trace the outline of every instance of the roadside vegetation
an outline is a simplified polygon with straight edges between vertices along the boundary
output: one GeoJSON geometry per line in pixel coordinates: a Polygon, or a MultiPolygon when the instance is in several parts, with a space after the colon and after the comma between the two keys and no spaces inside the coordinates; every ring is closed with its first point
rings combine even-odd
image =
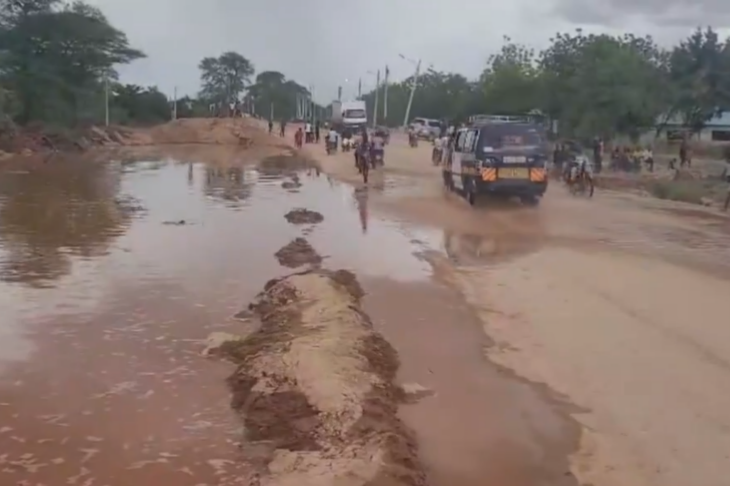
{"type": "MultiPolygon", "coordinates": [[[[145,57],[143,52],[131,45],[125,34],[111,25],[101,10],[81,1],[43,0],[0,0],[0,139],[16,126],[27,127],[41,126],[47,131],[69,130],[73,128],[104,124],[106,117],[105,95],[109,90],[109,119],[112,124],[150,125],[170,120],[172,114],[172,100],[157,88],[121,83],[115,68],[145,57]]],[[[231,100],[243,100],[261,113],[269,114],[273,102],[278,117],[294,117],[298,101],[309,94],[304,87],[277,72],[269,71],[255,75],[254,64],[239,53],[227,52],[219,56],[206,58],[199,62],[202,88],[198,96],[182,96],[177,105],[179,117],[209,116],[211,104],[227,105],[231,100]]]]}
{"type": "MultiPolygon", "coordinates": [[[[505,37],[501,50],[489,58],[479,79],[468,79],[461,74],[429,70],[420,77],[414,100],[413,116],[462,120],[475,113],[523,114],[536,110],[555,121],[562,136],[586,139],[598,136],[608,139],[623,137],[636,139],[641,133],[655,127],[657,119],[664,121],[679,119],[691,131],[698,131],[719,111],[730,108],[730,44],[712,29],[696,30],[679,44],[669,47],[659,46],[651,37],[628,34],[620,36],[586,34],[580,28],[573,33],[557,33],[544,50],[537,51],[505,37]]],[[[402,124],[413,78],[389,85],[387,124],[394,126],[402,124]]],[[[364,96],[372,106],[376,94],[372,91],[364,96]]]]}

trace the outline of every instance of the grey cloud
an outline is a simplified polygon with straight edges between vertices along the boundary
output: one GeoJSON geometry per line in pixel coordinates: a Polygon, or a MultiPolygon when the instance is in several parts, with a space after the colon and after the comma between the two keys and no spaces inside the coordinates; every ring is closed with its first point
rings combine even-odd
{"type": "Polygon", "coordinates": [[[459,3],[410,0],[370,0],[366,1],[312,0],[304,2],[288,0],[87,0],[101,7],[115,25],[127,33],[132,43],[146,52],[149,58],[121,68],[123,79],[142,84],[154,84],[170,94],[176,86],[181,93],[195,93],[198,89],[198,61],[205,56],[217,55],[226,50],[236,50],[253,61],[257,70],[278,70],[305,85],[314,85],[316,99],[326,102],[334,97],[339,84],[344,84],[349,97],[355,94],[358,77],[364,76],[363,87],[373,87],[375,78],[364,73],[389,65],[393,79],[401,79],[413,73],[413,66],[399,58],[399,52],[413,58],[422,57],[425,65],[433,64],[436,69],[451,69],[476,77],[490,52],[499,47],[503,33],[514,35],[524,31],[525,20],[519,12],[533,0],[516,0],[495,4],[478,0],[463,0],[459,3]]]}
{"type": "Polygon", "coordinates": [[[571,22],[579,24],[588,24],[621,27],[629,20],[638,21],[651,26],[672,28],[677,27],[692,27],[700,25],[712,25],[716,27],[723,27],[730,26],[730,2],[722,0],[558,0],[555,6],[554,13],[571,22]]]}

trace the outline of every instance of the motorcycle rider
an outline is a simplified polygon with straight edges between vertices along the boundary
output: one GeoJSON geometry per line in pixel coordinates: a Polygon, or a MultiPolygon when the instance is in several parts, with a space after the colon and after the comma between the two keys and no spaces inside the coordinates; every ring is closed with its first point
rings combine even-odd
{"type": "Polygon", "coordinates": [[[335,128],[331,128],[328,133],[326,142],[328,146],[328,148],[334,151],[338,150],[337,149],[338,143],[338,139],[339,135],[338,134],[334,129],[335,128]]]}
{"type": "Polygon", "coordinates": [[[371,160],[375,160],[379,157],[379,161],[384,164],[384,138],[380,135],[375,134],[372,138],[370,150],[371,160]]]}

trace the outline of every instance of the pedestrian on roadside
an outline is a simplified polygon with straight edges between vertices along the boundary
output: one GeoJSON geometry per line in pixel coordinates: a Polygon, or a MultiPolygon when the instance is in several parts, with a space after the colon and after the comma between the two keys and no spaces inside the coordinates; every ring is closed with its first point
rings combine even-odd
{"type": "Polygon", "coordinates": [[[270,119],[268,122],[268,130],[269,134],[272,134],[273,128],[273,121],[270,119]]]}
{"type": "Polygon", "coordinates": [[[689,157],[689,149],[686,134],[684,134],[680,144],[679,151],[680,169],[686,165],[691,168],[691,161],[689,157]]]}
{"type": "Polygon", "coordinates": [[[314,130],[315,143],[317,143],[318,144],[320,140],[320,122],[316,120],[314,130]]]}
{"type": "Polygon", "coordinates": [[[280,137],[285,137],[286,121],[287,120],[282,119],[280,122],[280,137]]]}
{"type": "Polygon", "coordinates": [[[301,149],[303,144],[304,133],[303,132],[301,127],[300,126],[295,134],[295,144],[296,148],[301,149]]]}
{"type": "Polygon", "coordinates": [[[596,173],[600,173],[602,168],[602,163],[603,143],[599,137],[595,137],[593,143],[593,163],[596,173]]]}

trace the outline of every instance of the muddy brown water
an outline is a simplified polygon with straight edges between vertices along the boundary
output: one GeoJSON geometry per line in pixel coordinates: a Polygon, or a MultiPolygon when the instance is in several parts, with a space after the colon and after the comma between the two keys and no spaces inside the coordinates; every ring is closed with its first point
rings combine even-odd
{"type": "MultiPolygon", "coordinates": [[[[402,420],[416,431],[432,484],[573,485],[567,473],[566,454],[575,446],[576,430],[557,404],[535,388],[502,372],[483,359],[484,337],[477,322],[452,290],[431,280],[432,267],[416,254],[428,248],[480,246],[473,237],[422,227],[374,216],[368,207],[368,190],[353,188],[307,170],[299,174],[299,193],[286,192],[276,171],[259,172],[252,167],[225,168],[163,160],[94,164],[69,161],[0,172],[0,484],[159,485],[239,484],[245,473],[240,456],[241,424],[229,408],[230,397],[224,383],[231,366],[200,357],[201,341],[212,331],[246,332],[241,322],[233,317],[270,279],[291,272],[277,263],[275,252],[303,233],[329,268],[354,270],[368,293],[366,305],[380,331],[398,349],[402,363],[399,379],[432,388],[436,395],[402,407],[402,420]],[[321,224],[289,225],[283,215],[295,208],[307,208],[325,216],[321,224]],[[185,225],[162,224],[185,220],[185,225]]],[[[370,190],[381,193],[399,182],[388,180],[370,190]]],[[[515,249],[520,254],[537,248],[515,249]]]]}

